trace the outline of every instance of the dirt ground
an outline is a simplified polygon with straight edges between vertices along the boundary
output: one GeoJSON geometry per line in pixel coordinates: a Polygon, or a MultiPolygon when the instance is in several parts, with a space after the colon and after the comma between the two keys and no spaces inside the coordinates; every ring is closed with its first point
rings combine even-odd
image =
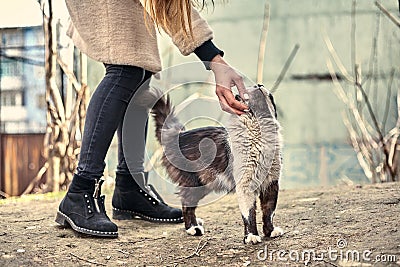
{"type": "MultiPolygon", "coordinates": [[[[202,237],[188,236],[183,229],[183,225],[159,225],[139,220],[127,221],[117,221],[120,237],[116,239],[107,239],[95,238],[74,234],[72,230],[59,228],[54,221],[56,209],[63,194],[53,195],[31,196],[25,198],[0,200],[0,266],[189,266],[376,266],[400,266],[400,183],[357,186],[352,187],[344,186],[325,189],[287,190],[280,192],[278,207],[275,217],[275,225],[283,228],[285,232],[284,236],[255,245],[243,245],[242,240],[242,222],[234,194],[198,209],[198,216],[204,219],[206,234],[202,237]]],[[[106,207],[111,215],[110,195],[108,192],[106,207]]]]}

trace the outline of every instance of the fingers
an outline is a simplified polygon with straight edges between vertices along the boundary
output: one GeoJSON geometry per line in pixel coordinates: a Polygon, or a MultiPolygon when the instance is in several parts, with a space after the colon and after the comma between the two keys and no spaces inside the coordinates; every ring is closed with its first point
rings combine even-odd
{"type": "Polygon", "coordinates": [[[248,108],[246,105],[236,100],[233,94],[230,90],[225,90],[222,92],[224,92],[223,94],[226,100],[226,101],[231,108],[243,111],[244,110],[248,108]]]}
{"type": "Polygon", "coordinates": [[[242,111],[249,108],[244,104],[236,100],[231,90],[227,89],[226,88],[221,86],[217,86],[217,91],[216,93],[219,99],[221,106],[222,109],[227,112],[234,114],[240,115],[244,113],[244,111],[242,111]]]}
{"type": "Polygon", "coordinates": [[[229,106],[227,102],[226,101],[226,100],[222,95],[219,99],[220,105],[222,110],[231,114],[235,114],[240,115],[242,114],[241,111],[237,110],[235,110],[229,106]]]}
{"type": "Polygon", "coordinates": [[[211,62],[210,67],[214,73],[217,86],[216,87],[216,93],[219,99],[222,109],[227,112],[240,115],[244,113],[244,109],[245,110],[249,108],[241,102],[237,101],[231,91],[231,87],[236,86],[238,91],[241,98],[247,100],[248,97],[243,79],[243,77],[235,70],[220,56],[216,56],[211,62]]]}
{"type": "Polygon", "coordinates": [[[242,76],[241,77],[238,73],[237,77],[234,78],[233,81],[235,84],[239,93],[239,95],[243,98],[241,99],[245,99],[246,90],[244,82],[242,76]]]}

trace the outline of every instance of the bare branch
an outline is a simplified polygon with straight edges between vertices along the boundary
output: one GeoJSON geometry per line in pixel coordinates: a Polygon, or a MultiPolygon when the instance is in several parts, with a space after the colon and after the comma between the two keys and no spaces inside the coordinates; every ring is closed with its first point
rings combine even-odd
{"type": "Polygon", "coordinates": [[[189,255],[184,257],[180,257],[177,259],[175,260],[180,260],[187,259],[191,258],[195,256],[200,256],[200,253],[204,247],[208,244],[208,241],[205,241],[201,246],[201,244],[203,240],[201,239],[198,243],[196,248],[193,253],[192,253],[189,255]]]}
{"type": "Polygon", "coordinates": [[[66,75],[69,80],[71,81],[74,86],[76,92],[79,92],[79,88],[80,90],[82,86],[81,85],[78,81],[74,73],[68,69],[67,63],[66,65],[59,56],[58,58],[57,56],[57,61],[60,66],[66,75]]]}
{"type": "Polygon", "coordinates": [[[382,5],[379,1],[375,1],[375,5],[380,9],[382,13],[386,15],[396,26],[400,28],[400,21],[394,16],[383,6],[382,5]]]}
{"type": "Polygon", "coordinates": [[[371,167],[373,163],[369,153],[364,144],[358,142],[357,140],[357,136],[356,132],[347,118],[343,114],[343,121],[350,134],[350,139],[352,143],[352,145],[356,152],[358,161],[364,172],[366,176],[371,182],[375,183],[375,179],[372,170],[371,172],[371,167]]]}
{"type": "Polygon", "coordinates": [[[49,164],[50,163],[46,162],[45,163],[38,172],[34,179],[31,182],[24,191],[21,195],[24,195],[30,193],[36,186],[39,181],[40,181],[47,170],[49,166],[49,164]]]}
{"type": "Polygon", "coordinates": [[[76,119],[76,118],[78,115],[79,110],[81,101],[82,101],[83,96],[85,92],[88,88],[86,85],[82,85],[81,89],[78,92],[76,96],[76,99],[74,109],[71,115],[70,125],[68,125],[69,129],[71,125],[75,123],[76,119]]]}
{"type": "MultiPolygon", "coordinates": [[[[352,66],[355,67],[357,63],[356,60],[356,23],[355,19],[356,15],[356,0],[353,0],[352,2],[351,17],[351,46],[350,44],[351,50],[351,64],[352,66]]],[[[353,78],[354,76],[357,80],[356,72],[355,68],[354,68],[353,69],[353,78]]]]}
{"type": "Polygon", "coordinates": [[[107,266],[106,264],[100,263],[96,261],[92,260],[88,260],[74,254],[70,252],[69,254],[74,257],[82,261],[92,264],[96,265],[107,266]]]}
{"type": "Polygon", "coordinates": [[[265,50],[269,25],[270,13],[269,5],[267,2],[265,5],[263,26],[260,39],[260,43],[258,56],[257,69],[257,83],[261,84],[263,80],[263,70],[264,66],[265,50]]]}
{"type": "Polygon", "coordinates": [[[349,100],[347,95],[344,91],[339,82],[336,74],[333,68],[333,65],[330,59],[328,58],[326,63],[331,76],[333,82],[334,82],[335,87],[336,91],[335,89],[334,91],[339,99],[343,101],[346,105],[349,105],[349,100]]]}
{"type": "Polygon", "coordinates": [[[373,36],[372,41],[371,53],[369,59],[368,76],[364,80],[362,84],[364,85],[364,83],[369,82],[366,86],[366,92],[368,93],[370,87],[375,65],[376,65],[377,59],[377,46],[378,48],[377,42],[379,34],[381,13],[380,12],[376,12],[375,32],[374,32],[373,36]]]}
{"type": "MultiPolygon", "coordinates": [[[[366,176],[374,183],[378,179],[383,182],[396,180],[398,175],[397,170],[397,156],[399,149],[398,141],[400,134],[400,106],[398,105],[398,115],[397,127],[391,130],[388,135],[384,135],[389,114],[393,83],[395,71],[392,69],[387,85],[386,106],[385,106],[381,126],[378,121],[378,115],[375,111],[379,109],[378,100],[378,57],[377,48],[380,17],[380,13],[377,13],[376,31],[373,40],[369,65],[369,78],[367,75],[367,90],[364,89],[361,72],[361,66],[357,63],[356,52],[356,1],[353,0],[352,4],[351,19],[351,60],[353,69],[352,71],[353,75],[351,78],[338,56],[334,48],[325,31],[324,34],[324,39],[332,58],[344,76],[346,81],[355,88],[354,100],[353,95],[349,90],[345,91],[339,82],[330,59],[327,60],[327,66],[331,75],[335,87],[334,91],[338,97],[345,103],[349,110],[349,114],[343,118],[344,123],[349,133],[352,145],[357,154],[358,161],[366,176]],[[369,116],[368,121],[363,115],[363,107],[367,108],[367,112],[369,116]],[[370,85],[374,86],[372,98],[368,93],[372,93],[369,89],[370,85]],[[371,99],[375,101],[375,110],[372,106],[371,99]],[[372,126],[367,123],[372,120],[372,126]]],[[[376,4],[386,16],[391,15],[378,1],[376,4]]],[[[400,96],[400,87],[398,93],[398,103],[400,96]]]]}
{"type": "Polygon", "coordinates": [[[333,46],[332,43],[325,30],[323,30],[323,37],[329,52],[333,59],[335,63],[338,67],[340,71],[344,77],[349,83],[354,84],[354,80],[347,71],[339,57],[336,52],[336,51],[333,46]]]}
{"type": "Polygon", "coordinates": [[[48,1],[49,19],[44,25],[45,31],[45,55],[46,89],[46,94],[47,100],[52,99],[53,103],[55,106],[60,119],[63,121],[65,120],[65,116],[64,107],[60,92],[57,86],[55,78],[56,74],[56,60],[57,40],[57,36],[54,24],[52,5],[52,0],[48,1]]]}
{"type": "Polygon", "coordinates": [[[392,87],[394,78],[395,70],[394,68],[393,68],[390,74],[388,85],[387,95],[386,100],[386,104],[383,119],[382,126],[382,130],[385,131],[387,121],[389,113],[389,109],[391,101],[392,87]]]}
{"type": "Polygon", "coordinates": [[[356,85],[361,92],[363,96],[366,103],[367,108],[369,112],[371,118],[375,127],[375,129],[379,136],[379,140],[383,143],[384,140],[382,132],[379,125],[375,114],[373,110],[368,96],[363,88],[361,84],[357,83],[356,85]]]}
{"type": "Polygon", "coordinates": [[[299,44],[296,44],[292,50],[281,71],[277,79],[271,89],[271,93],[274,93],[278,88],[285,75],[298,51],[298,50],[300,46],[299,44]]]}
{"type": "Polygon", "coordinates": [[[354,105],[353,101],[350,101],[343,88],[338,80],[333,68],[331,61],[328,58],[327,62],[327,66],[332,78],[332,80],[335,86],[335,94],[337,91],[337,95],[339,95],[339,99],[345,100],[344,101],[344,102],[348,107],[352,113],[356,121],[361,132],[366,140],[370,143],[374,143],[374,141],[369,132],[367,128],[368,123],[363,119],[362,118],[358,110],[354,105]]]}
{"type": "Polygon", "coordinates": [[[399,139],[400,134],[398,131],[397,134],[395,134],[391,140],[390,144],[389,155],[388,163],[389,167],[393,168],[394,166],[394,160],[397,144],[397,143],[399,139]]]}

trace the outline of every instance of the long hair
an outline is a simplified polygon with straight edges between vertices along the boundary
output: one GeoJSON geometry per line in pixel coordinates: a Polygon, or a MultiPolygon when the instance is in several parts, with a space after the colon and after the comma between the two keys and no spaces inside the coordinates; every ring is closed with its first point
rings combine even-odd
{"type": "MultiPolygon", "coordinates": [[[[193,38],[193,33],[191,17],[191,10],[194,4],[196,4],[202,8],[206,5],[206,0],[199,1],[185,0],[145,0],[145,9],[144,13],[146,24],[147,26],[152,18],[152,20],[158,29],[162,28],[169,33],[173,33],[183,31],[186,36],[193,38]],[[150,15],[150,19],[148,15],[150,15]]],[[[213,4],[215,3],[211,1],[213,4]]]]}

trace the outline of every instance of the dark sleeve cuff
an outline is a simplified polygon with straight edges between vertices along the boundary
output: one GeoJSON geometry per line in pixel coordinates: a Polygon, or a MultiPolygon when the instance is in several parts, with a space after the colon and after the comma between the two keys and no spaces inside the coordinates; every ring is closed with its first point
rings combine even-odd
{"type": "Polygon", "coordinates": [[[224,52],[216,47],[212,41],[208,40],[194,50],[194,52],[198,57],[204,64],[207,70],[210,70],[209,64],[212,59],[217,55],[219,55],[223,56],[224,52]]]}

